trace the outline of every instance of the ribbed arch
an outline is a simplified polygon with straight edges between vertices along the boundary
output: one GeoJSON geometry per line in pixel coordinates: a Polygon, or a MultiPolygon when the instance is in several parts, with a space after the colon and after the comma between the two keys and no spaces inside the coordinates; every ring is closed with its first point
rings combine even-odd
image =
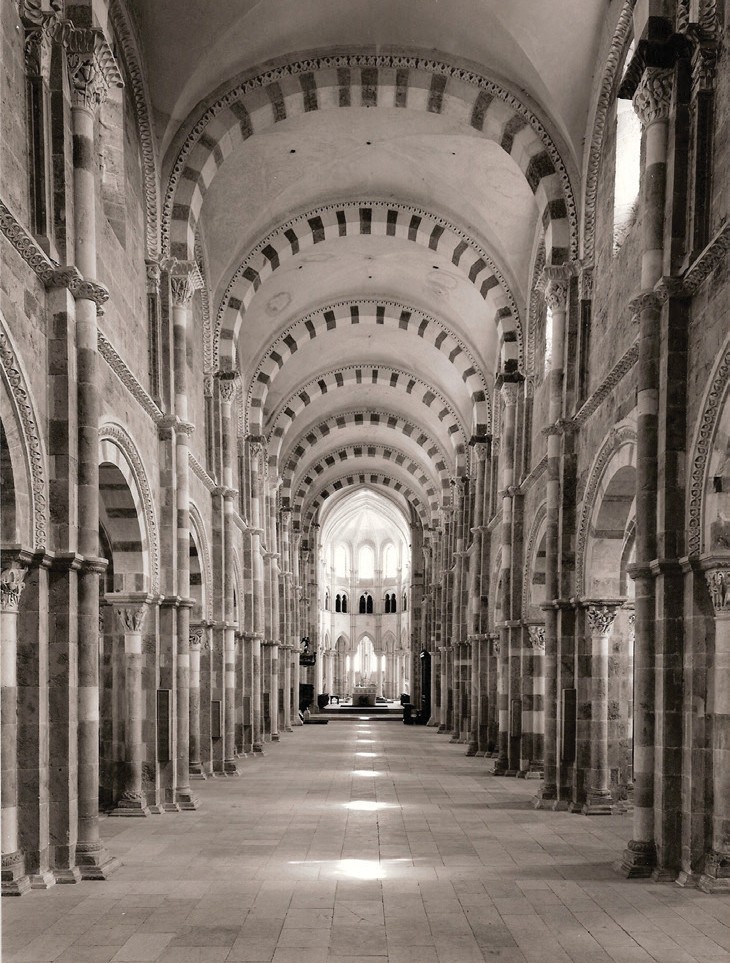
{"type": "Polygon", "coordinates": [[[307,533],[326,499],[335,493],[349,487],[369,487],[377,489],[382,488],[399,494],[406,498],[422,525],[426,527],[436,523],[439,514],[430,512],[428,506],[411,486],[392,476],[380,472],[368,471],[343,475],[315,489],[303,506],[300,518],[300,528],[303,533],[307,533]]]}
{"type": "Polygon", "coordinates": [[[295,489],[290,487],[282,491],[282,500],[287,499],[292,492],[291,508],[297,513],[301,513],[308,492],[319,477],[337,465],[363,458],[374,458],[391,463],[393,472],[410,475],[409,484],[416,486],[430,506],[432,512],[439,510],[439,493],[442,501],[448,497],[449,486],[439,492],[433,480],[428,478],[420,464],[396,449],[389,449],[384,446],[348,446],[339,450],[329,452],[321,457],[317,462],[307,467],[306,472],[298,481],[295,489]]]}
{"type": "Polygon", "coordinates": [[[383,107],[443,115],[482,134],[509,155],[522,172],[534,196],[539,217],[545,224],[550,260],[556,264],[577,253],[577,215],[569,175],[555,143],[541,120],[510,90],[490,78],[429,56],[382,54],[361,51],[329,53],[270,66],[264,73],[244,73],[218,90],[185,121],[175,145],[163,207],[161,230],[164,252],[183,259],[193,258],[194,240],[206,192],[228,156],[254,135],[269,130],[281,121],[321,110],[358,107],[369,109],[383,107]]]}
{"type": "Polygon", "coordinates": [[[367,410],[342,412],[325,419],[307,429],[306,434],[298,437],[283,450],[277,448],[269,457],[270,468],[275,468],[280,462],[280,456],[284,467],[284,473],[288,469],[294,469],[301,461],[308,449],[319,446],[323,440],[330,439],[337,431],[361,427],[364,432],[374,429],[386,429],[397,435],[399,434],[411,440],[422,449],[437,472],[451,474],[447,457],[445,451],[432,435],[421,426],[390,412],[367,410]]]}
{"type": "Polygon", "coordinates": [[[517,305],[510,287],[491,256],[470,235],[447,220],[427,210],[389,200],[372,200],[368,199],[331,204],[306,211],[281,224],[254,247],[232,274],[219,305],[214,332],[213,354],[220,367],[235,367],[236,347],[245,314],[261,284],[285,263],[300,253],[321,243],[356,236],[367,236],[411,242],[429,251],[441,253],[461,272],[465,280],[474,285],[485,302],[485,316],[497,325],[499,336],[499,349],[505,360],[523,361],[522,338],[517,305]]]}
{"type": "Polygon", "coordinates": [[[408,372],[385,365],[359,364],[336,369],[322,374],[298,389],[282,404],[274,415],[268,436],[270,447],[276,447],[276,439],[282,439],[300,414],[310,405],[313,399],[344,387],[354,385],[380,385],[411,396],[427,408],[445,427],[452,441],[452,447],[457,461],[464,462],[466,455],[467,435],[459,417],[447,400],[434,388],[408,372]]]}
{"type": "Polygon", "coordinates": [[[343,331],[355,325],[373,328],[386,342],[390,331],[406,331],[418,337],[444,355],[455,368],[470,394],[473,407],[472,435],[488,434],[490,421],[487,383],[483,372],[466,343],[443,322],[402,302],[368,299],[342,300],[321,308],[295,321],[272,343],[254,371],[249,387],[246,409],[247,430],[254,434],[262,434],[268,393],[276,377],[302,346],[310,341],[330,335],[340,337],[343,331]]]}

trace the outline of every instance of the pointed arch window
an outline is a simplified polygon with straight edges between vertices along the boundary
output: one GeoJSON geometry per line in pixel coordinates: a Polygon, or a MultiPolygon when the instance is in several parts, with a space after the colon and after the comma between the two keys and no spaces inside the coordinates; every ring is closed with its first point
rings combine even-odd
{"type": "Polygon", "coordinates": [[[324,608],[328,611],[330,608],[330,596],[329,591],[325,592],[324,608]]]}
{"type": "Polygon", "coordinates": [[[402,606],[402,610],[403,612],[407,611],[407,593],[403,593],[402,606]]]}
{"type": "Polygon", "coordinates": [[[347,613],[348,609],[347,594],[343,592],[342,597],[342,611],[343,613],[347,613]]]}
{"type": "Polygon", "coordinates": [[[337,613],[341,612],[341,597],[339,593],[335,595],[335,612],[337,613]]]}
{"type": "Polygon", "coordinates": [[[384,600],[384,610],[385,614],[389,614],[391,610],[391,598],[390,594],[386,593],[384,600]]]}

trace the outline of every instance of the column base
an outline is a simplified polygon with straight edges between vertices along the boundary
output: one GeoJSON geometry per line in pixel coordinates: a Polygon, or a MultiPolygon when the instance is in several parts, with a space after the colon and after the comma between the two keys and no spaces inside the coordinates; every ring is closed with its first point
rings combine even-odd
{"type": "Polygon", "coordinates": [[[457,744],[461,741],[458,735],[455,735],[453,733],[449,741],[451,743],[457,744]]]}
{"type": "Polygon", "coordinates": [[[255,756],[262,756],[265,754],[262,745],[254,745],[252,748],[252,754],[255,756]]]}
{"type": "Polygon", "coordinates": [[[699,874],[688,872],[682,869],[674,883],[683,888],[698,888],[701,877],[699,874]]]}
{"type": "Polygon", "coordinates": [[[91,843],[87,844],[77,843],[76,850],[76,858],[77,866],[80,871],[82,880],[106,880],[117,870],[121,867],[122,863],[118,858],[111,855],[101,843],[91,843]]]}
{"type": "Polygon", "coordinates": [[[437,730],[439,734],[444,733],[447,731],[447,727],[443,724],[439,724],[438,729],[439,730],[437,730]]]}
{"type": "Polygon", "coordinates": [[[478,754],[478,746],[475,744],[470,744],[467,748],[465,755],[468,757],[476,757],[478,754]]]}
{"type": "Polygon", "coordinates": [[[597,800],[592,801],[588,800],[581,808],[580,810],[585,816],[606,815],[612,815],[616,813],[616,808],[611,802],[604,802],[597,800]]]}
{"type": "Polygon", "coordinates": [[[428,727],[437,727],[438,723],[432,715],[427,722],[426,725],[428,727]]]}
{"type": "Polygon", "coordinates": [[[651,874],[652,881],[657,882],[675,882],[678,875],[677,870],[664,867],[656,867],[651,874]]]}
{"type": "Polygon", "coordinates": [[[0,890],[3,896],[21,896],[31,890],[30,878],[25,874],[25,867],[24,856],[20,851],[2,855],[2,866],[0,890]]]}
{"type": "Polygon", "coordinates": [[[712,850],[705,856],[705,868],[698,881],[698,888],[707,894],[724,893],[730,892],[730,855],[712,850]]]}
{"type": "Polygon", "coordinates": [[[239,777],[240,773],[237,767],[235,762],[228,760],[224,761],[224,767],[223,776],[233,778],[239,777]]]}
{"type": "Polygon", "coordinates": [[[558,798],[553,800],[551,804],[547,808],[554,812],[564,811],[568,811],[570,804],[568,800],[564,798],[558,798]]]}
{"type": "Polygon", "coordinates": [[[56,877],[52,871],[48,870],[35,874],[30,874],[29,877],[31,889],[44,890],[48,890],[57,883],[56,877]]]}
{"type": "Polygon", "coordinates": [[[656,865],[656,850],[654,842],[648,842],[631,840],[624,851],[622,860],[614,864],[614,868],[622,875],[627,878],[650,878],[656,865]]]}
{"type": "Polygon", "coordinates": [[[502,774],[506,777],[517,777],[519,770],[515,769],[508,769],[502,774]]]}
{"type": "Polygon", "coordinates": [[[506,767],[496,763],[493,769],[491,770],[491,774],[495,776],[505,776],[507,772],[506,767]]]}
{"type": "Polygon", "coordinates": [[[146,817],[150,815],[150,811],[143,798],[144,797],[127,799],[123,798],[118,802],[116,808],[108,814],[111,817],[146,817]]]}
{"type": "Polygon", "coordinates": [[[162,804],[162,810],[167,813],[172,812],[176,813],[180,811],[180,806],[175,802],[167,802],[162,804]]]}
{"type": "Polygon", "coordinates": [[[207,774],[203,769],[201,764],[191,764],[189,771],[189,776],[191,780],[199,781],[207,779],[207,774]]]}
{"type": "Polygon", "coordinates": [[[290,725],[286,726],[284,731],[288,733],[293,732],[293,730],[292,726],[288,726],[290,725]]]}
{"type": "Polygon", "coordinates": [[[153,814],[164,814],[165,810],[161,804],[154,804],[149,807],[150,813],[153,814]]]}
{"type": "MultiPolygon", "coordinates": [[[[58,869],[54,871],[53,878],[54,883],[61,885],[66,884],[76,884],[82,882],[82,876],[79,867],[75,867],[64,869],[58,869]]],[[[44,889],[49,887],[40,885],[32,888],[39,888],[44,889]]]]}
{"type": "Polygon", "coordinates": [[[176,801],[181,811],[188,811],[197,810],[199,807],[199,801],[189,788],[185,788],[176,791],[176,801]]]}
{"type": "Polygon", "coordinates": [[[280,741],[280,737],[279,733],[272,733],[271,738],[271,742],[276,742],[280,741]]]}
{"type": "Polygon", "coordinates": [[[557,799],[557,788],[553,785],[543,785],[536,794],[533,804],[533,808],[540,810],[548,810],[552,809],[553,804],[557,799]]]}

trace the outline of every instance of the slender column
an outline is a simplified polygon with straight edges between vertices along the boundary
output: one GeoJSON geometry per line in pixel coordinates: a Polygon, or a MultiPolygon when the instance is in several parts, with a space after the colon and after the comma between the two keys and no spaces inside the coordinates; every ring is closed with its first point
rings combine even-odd
{"type": "Polygon", "coordinates": [[[203,646],[203,638],[206,631],[205,626],[191,626],[189,640],[190,662],[190,725],[189,748],[189,770],[191,780],[203,780],[207,778],[201,759],[201,657],[203,646]]]}
{"type": "Polygon", "coordinates": [[[203,285],[196,262],[171,259],[162,264],[169,275],[172,305],[173,327],[175,436],[177,576],[177,593],[180,599],[177,614],[176,662],[175,686],[176,704],[175,801],[185,810],[196,809],[199,803],[190,788],[189,769],[189,751],[190,656],[189,652],[190,614],[193,602],[190,596],[190,510],[189,487],[189,449],[188,438],[193,429],[188,419],[187,376],[187,335],[190,317],[190,308],[194,292],[203,285]]]}
{"type": "Polygon", "coordinates": [[[467,755],[474,756],[479,750],[479,718],[482,693],[480,686],[482,679],[480,674],[482,637],[481,616],[482,582],[483,578],[482,561],[483,516],[484,498],[485,468],[487,453],[487,445],[481,442],[474,445],[476,484],[474,510],[474,526],[471,530],[473,540],[469,551],[468,624],[467,631],[471,645],[470,708],[470,722],[467,755]]]}
{"type": "Polygon", "coordinates": [[[546,523],[545,544],[546,548],[545,629],[545,653],[544,662],[545,684],[544,707],[544,781],[535,801],[538,807],[555,804],[555,808],[568,806],[566,801],[559,799],[558,744],[558,714],[559,710],[558,671],[559,642],[558,637],[558,611],[553,602],[559,596],[561,471],[561,444],[558,423],[562,413],[562,393],[567,299],[569,291],[569,279],[572,269],[570,265],[548,266],[544,269],[545,297],[552,317],[552,348],[548,372],[549,386],[547,440],[546,523]]]}
{"type": "Polygon", "coordinates": [[[609,637],[621,602],[600,602],[590,603],[587,610],[587,619],[591,634],[591,686],[590,761],[591,765],[586,800],[582,812],[587,815],[610,815],[614,810],[611,793],[608,748],[608,686],[609,664],[609,637]]]}
{"type": "Polygon", "coordinates": [[[224,676],[224,771],[227,776],[235,777],[239,775],[236,762],[235,732],[237,699],[235,657],[235,625],[234,596],[235,587],[234,572],[234,497],[236,493],[234,486],[234,472],[235,450],[233,439],[233,425],[232,408],[236,393],[238,373],[233,371],[219,371],[217,375],[220,403],[221,431],[221,448],[224,539],[224,676]]]}
{"type": "Polygon", "coordinates": [[[265,446],[263,438],[256,436],[249,439],[251,459],[251,514],[252,526],[250,530],[252,558],[253,605],[252,680],[252,753],[257,754],[263,753],[262,702],[262,679],[263,669],[261,645],[264,638],[265,628],[264,589],[264,566],[262,542],[263,530],[265,455],[265,446]]]}
{"type": "Polygon", "coordinates": [[[97,274],[94,126],[97,110],[111,84],[121,86],[121,79],[110,48],[99,30],[75,30],[66,51],[72,102],[75,265],[86,281],[76,298],[79,552],[85,559],[79,576],[78,715],[78,834],[75,857],[83,879],[106,879],[121,863],[110,856],[100,841],[98,805],[99,781],[99,577],[106,563],[98,558],[99,500],[98,444],[99,408],[97,361],[97,301],[107,298],[106,292],[99,298],[99,286],[91,281],[97,274]]]}
{"type": "Polygon", "coordinates": [[[530,733],[525,745],[523,766],[526,778],[535,777],[542,774],[543,754],[544,708],[543,704],[544,686],[544,676],[543,663],[545,647],[545,629],[543,625],[529,625],[527,629],[528,641],[531,650],[530,661],[530,692],[525,695],[523,703],[523,728],[530,733]]]}
{"type": "Polygon", "coordinates": [[[650,565],[657,555],[658,427],[659,365],[661,304],[652,290],[663,274],[663,244],[669,116],[673,82],[673,69],[646,68],[634,94],[633,103],[643,127],[641,214],[642,233],[641,294],[631,303],[639,321],[639,353],[637,369],[636,558],[636,563],[628,569],[635,582],[634,739],[634,776],[635,782],[632,838],[623,854],[622,872],[629,877],[650,876],[657,862],[655,833],[656,659],[656,600],[654,578],[650,565]]]}
{"type": "Polygon", "coordinates": [[[115,615],[124,635],[124,653],[125,675],[124,700],[125,712],[124,728],[125,736],[124,787],[115,809],[109,815],[142,817],[150,815],[143,790],[143,766],[145,755],[145,748],[143,740],[143,721],[144,717],[142,675],[142,633],[151,596],[124,596],[115,595],[106,597],[113,605],[115,615]]]}
{"type": "Polygon", "coordinates": [[[730,557],[704,559],[703,565],[715,615],[714,661],[709,688],[708,697],[713,700],[712,729],[712,838],[710,851],[706,853],[704,869],[698,884],[700,889],[708,893],[730,892],[730,557]]]}
{"type": "Polygon", "coordinates": [[[0,674],[2,717],[1,734],[2,770],[0,774],[2,860],[2,895],[24,895],[30,888],[30,881],[25,872],[24,854],[18,849],[18,802],[17,779],[18,748],[17,703],[17,627],[20,598],[24,587],[25,569],[15,562],[2,569],[0,576],[0,674]]]}
{"type": "Polygon", "coordinates": [[[509,671],[510,631],[507,624],[511,615],[512,543],[512,526],[516,408],[518,397],[518,384],[513,380],[504,380],[505,376],[501,376],[502,380],[500,387],[504,405],[501,441],[502,493],[501,547],[501,605],[500,646],[498,660],[498,717],[499,721],[498,756],[493,771],[495,775],[504,775],[509,769],[509,671]]]}

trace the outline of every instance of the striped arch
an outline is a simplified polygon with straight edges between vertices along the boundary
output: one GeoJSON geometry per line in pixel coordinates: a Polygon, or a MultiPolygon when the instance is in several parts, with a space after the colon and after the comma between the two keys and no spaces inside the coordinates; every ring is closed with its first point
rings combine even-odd
{"type": "Polygon", "coordinates": [[[522,335],[517,306],[507,281],[489,254],[463,231],[446,220],[424,209],[384,200],[361,200],[323,206],[298,215],[278,227],[254,247],[233,274],[222,297],[216,320],[213,349],[214,358],[221,367],[235,366],[236,345],[245,314],[261,284],[288,260],[324,241],[351,236],[366,235],[410,241],[428,250],[442,253],[477,288],[498,328],[500,354],[507,360],[515,360],[521,365],[523,361],[522,335]]]}
{"type": "Polygon", "coordinates": [[[443,354],[456,369],[470,393],[474,411],[472,435],[488,434],[490,422],[488,392],[485,376],[467,345],[444,323],[427,314],[399,302],[360,299],[341,301],[314,311],[292,324],[271,346],[256,368],[250,384],[246,408],[247,431],[253,434],[262,434],[267,395],[278,373],[304,343],[353,325],[382,326],[384,330],[408,331],[418,336],[443,354]]]}
{"type": "MultiPolygon", "coordinates": [[[[289,498],[296,487],[296,492],[292,501],[293,511],[300,511],[307,491],[318,477],[333,467],[358,458],[380,458],[407,472],[413,478],[413,483],[417,482],[427,498],[433,510],[438,510],[438,502],[439,490],[432,479],[427,476],[421,465],[397,449],[381,445],[357,445],[353,444],[330,452],[320,457],[318,461],[308,466],[294,487],[293,473],[285,478],[282,490],[282,498],[289,498]]],[[[441,501],[449,500],[450,484],[447,478],[445,484],[441,489],[441,501]]]]}
{"type": "Polygon", "coordinates": [[[439,515],[430,513],[428,507],[413,489],[392,476],[379,472],[367,472],[345,475],[329,482],[312,496],[310,500],[304,503],[300,520],[302,533],[307,533],[324,501],[331,495],[348,487],[356,487],[385,488],[406,497],[424,527],[434,524],[439,515]]]}
{"type": "Polygon", "coordinates": [[[509,154],[523,173],[536,200],[539,215],[546,226],[546,243],[552,264],[577,255],[577,215],[569,174],[557,147],[541,120],[511,91],[484,75],[412,52],[408,55],[378,54],[361,51],[320,56],[272,65],[265,73],[241,75],[210,98],[205,106],[187,119],[171,168],[163,208],[161,229],[164,252],[182,259],[192,259],[195,233],[206,192],[226,158],[252,135],[271,129],[278,122],[315,111],[341,107],[394,108],[445,115],[482,133],[509,154]]]}
{"type": "Polygon", "coordinates": [[[147,591],[153,594],[159,594],[160,571],[159,566],[159,546],[156,514],[147,475],[137,449],[130,437],[120,425],[106,424],[99,429],[99,474],[100,500],[103,504],[105,521],[114,540],[115,560],[115,577],[118,572],[123,581],[113,591],[147,591]]]}
{"type": "MultiPolygon", "coordinates": [[[[347,412],[332,416],[310,429],[305,436],[298,439],[296,445],[287,452],[283,475],[286,480],[288,470],[292,475],[308,449],[318,447],[322,441],[329,438],[335,431],[352,427],[383,427],[411,439],[425,452],[436,471],[448,480],[451,476],[444,451],[433,438],[421,428],[398,416],[374,411],[347,412]]],[[[276,467],[276,458],[270,458],[270,466],[276,467]]]]}
{"type": "Polygon", "coordinates": [[[213,591],[213,580],[211,554],[204,523],[197,505],[191,499],[190,510],[191,534],[196,546],[200,564],[201,586],[204,590],[201,602],[202,618],[208,621],[212,619],[213,591]]]}
{"type": "Polygon", "coordinates": [[[268,436],[271,450],[280,451],[280,441],[300,414],[317,398],[337,389],[352,385],[371,385],[378,384],[412,396],[434,413],[440,422],[444,424],[450,436],[457,463],[464,464],[466,460],[467,436],[457,414],[444,397],[432,387],[409,373],[389,366],[364,364],[348,366],[325,373],[305,385],[289,397],[280,407],[268,436]]]}

